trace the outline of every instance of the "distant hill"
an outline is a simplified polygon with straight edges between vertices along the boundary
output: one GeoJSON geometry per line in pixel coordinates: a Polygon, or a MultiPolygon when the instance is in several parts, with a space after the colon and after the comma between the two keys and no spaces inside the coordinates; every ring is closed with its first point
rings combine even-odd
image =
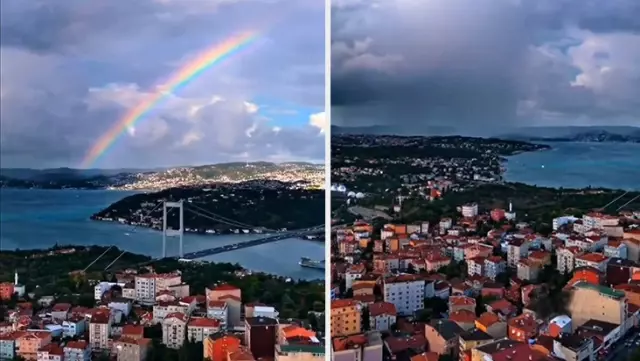
{"type": "Polygon", "coordinates": [[[215,183],[241,182],[251,180],[261,180],[302,181],[320,185],[324,176],[324,165],[299,162],[283,163],[259,162],[235,162],[208,165],[176,167],[154,170],[117,169],[113,170],[92,169],[88,170],[66,168],[46,169],[42,170],[17,168],[0,169],[0,187],[61,189],[63,188],[100,189],[112,188],[127,189],[162,189],[180,186],[194,186],[215,183]]]}
{"type": "Polygon", "coordinates": [[[543,128],[531,128],[523,129],[507,134],[500,135],[498,138],[528,141],[565,142],[613,142],[640,143],[640,128],[634,127],[547,127],[543,128]]]}
{"type": "Polygon", "coordinates": [[[331,130],[332,134],[351,134],[388,135],[411,136],[440,136],[457,135],[455,128],[443,126],[429,126],[418,129],[409,129],[398,126],[391,126],[381,125],[358,127],[344,127],[331,125],[331,130]]]}

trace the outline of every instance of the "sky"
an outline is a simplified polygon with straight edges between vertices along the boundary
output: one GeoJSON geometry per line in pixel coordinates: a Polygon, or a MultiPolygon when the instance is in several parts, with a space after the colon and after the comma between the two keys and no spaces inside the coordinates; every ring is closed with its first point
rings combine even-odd
{"type": "Polygon", "coordinates": [[[458,131],[472,133],[497,132],[523,126],[612,125],[640,125],[640,0],[332,0],[331,124],[345,126],[393,125],[405,130],[436,126],[455,127],[458,131]]]}
{"type": "Polygon", "coordinates": [[[0,166],[37,168],[78,167],[92,146],[131,109],[155,92],[170,75],[203,51],[243,32],[256,30],[258,38],[241,51],[209,69],[186,86],[171,95],[125,132],[90,168],[142,168],[238,161],[324,161],[324,104],[325,50],[324,28],[324,0],[64,0],[3,0],[0,15],[1,86],[0,129],[0,166]]]}

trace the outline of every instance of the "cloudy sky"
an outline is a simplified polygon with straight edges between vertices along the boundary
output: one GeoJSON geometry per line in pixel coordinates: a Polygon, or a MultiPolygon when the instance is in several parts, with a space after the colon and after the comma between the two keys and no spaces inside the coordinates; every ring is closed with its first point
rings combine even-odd
{"type": "Polygon", "coordinates": [[[100,137],[118,122],[124,114],[156,91],[171,74],[206,49],[245,31],[258,31],[259,37],[241,52],[212,67],[182,89],[172,94],[121,136],[93,166],[103,168],[165,166],[251,160],[287,161],[292,160],[320,161],[324,159],[324,39],[324,0],[64,0],[2,0],[1,16],[1,111],[0,146],[2,167],[78,167],[85,155],[100,137]]]}
{"type": "Polygon", "coordinates": [[[347,126],[392,124],[407,127],[442,125],[475,132],[503,130],[512,126],[545,125],[640,125],[640,0],[333,0],[332,16],[332,124],[347,126]]]}

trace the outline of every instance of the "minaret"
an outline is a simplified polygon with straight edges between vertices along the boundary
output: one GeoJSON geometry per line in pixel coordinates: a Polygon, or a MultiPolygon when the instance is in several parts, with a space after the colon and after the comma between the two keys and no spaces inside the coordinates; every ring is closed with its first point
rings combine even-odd
{"type": "Polygon", "coordinates": [[[509,207],[509,212],[511,213],[513,212],[513,208],[512,203],[510,200],[509,207]]]}
{"type": "Polygon", "coordinates": [[[16,269],[14,276],[14,284],[15,286],[19,285],[18,273],[16,269]]]}

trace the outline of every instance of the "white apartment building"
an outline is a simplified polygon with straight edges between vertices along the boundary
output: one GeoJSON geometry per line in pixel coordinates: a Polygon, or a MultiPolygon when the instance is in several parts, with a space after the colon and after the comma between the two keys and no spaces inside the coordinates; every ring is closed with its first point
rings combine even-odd
{"type": "Polygon", "coordinates": [[[218,320],[221,324],[220,328],[226,328],[228,324],[229,320],[229,311],[227,303],[223,301],[212,300],[207,303],[207,318],[214,319],[218,320]]]}
{"type": "Polygon", "coordinates": [[[402,275],[394,277],[388,277],[384,279],[384,301],[394,304],[399,315],[412,315],[414,311],[423,309],[424,307],[425,281],[413,275],[402,275]]]}
{"type": "MultiPolygon", "coordinates": [[[[139,300],[150,301],[155,300],[156,295],[159,291],[166,290],[181,291],[179,286],[182,285],[181,275],[178,273],[169,273],[165,274],[153,274],[135,275],[135,283],[136,299],[139,300]]],[[[188,296],[188,292],[186,295],[179,295],[177,297],[188,296]]]]}
{"type": "Polygon", "coordinates": [[[484,276],[494,280],[496,279],[497,275],[506,272],[506,263],[501,257],[497,256],[491,256],[486,259],[484,263],[484,276]]]}
{"type": "Polygon", "coordinates": [[[65,345],[64,350],[64,361],[91,361],[91,349],[90,344],[83,340],[78,341],[70,341],[65,345]]]}
{"type": "Polygon", "coordinates": [[[557,270],[562,273],[572,272],[575,267],[575,262],[576,256],[582,254],[582,252],[579,248],[575,247],[563,247],[557,249],[556,253],[557,259],[557,270]]]}
{"type": "Polygon", "coordinates": [[[485,262],[486,259],[483,257],[476,257],[469,259],[467,262],[467,268],[468,274],[469,276],[478,275],[482,275],[483,273],[483,269],[485,262]]]}
{"type": "Polygon", "coordinates": [[[186,331],[187,319],[186,315],[179,313],[172,313],[167,316],[162,323],[162,343],[169,348],[175,349],[179,349],[183,345],[186,335],[186,331]]]}
{"type": "Polygon", "coordinates": [[[155,275],[151,274],[146,274],[142,275],[135,275],[135,291],[137,300],[155,300],[156,290],[156,280],[155,275]]]}
{"type": "Polygon", "coordinates": [[[176,313],[180,313],[188,315],[189,306],[182,304],[178,301],[171,301],[167,302],[159,302],[153,306],[153,323],[160,323],[170,314],[176,313]]]}
{"type": "Polygon", "coordinates": [[[473,203],[471,204],[467,204],[462,206],[461,209],[461,213],[463,217],[468,218],[472,218],[477,216],[478,214],[478,205],[477,203],[473,203]]]}
{"type": "Polygon", "coordinates": [[[624,242],[615,240],[617,241],[610,241],[605,245],[604,250],[604,256],[611,258],[617,258],[628,259],[628,246],[624,242]]]}
{"type": "Polygon", "coordinates": [[[526,257],[528,254],[529,249],[529,245],[526,241],[519,239],[512,239],[507,245],[507,262],[508,266],[513,268],[517,267],[517,263],[519,262],[521,258],[526,257]]]}
{"type": "Polygon", "coordinates": [[[370,329],[380,331],[388,331],[392,325],[396,323],[396,309],[394,304],[385,302],[378,302],[373,304],[369,305],[370,319],[370,329]]]}
{"type": "Polygon", "coordinates": [[[125,284],[123,283],[112,282],[108,282],[104,281],[106,282],[101,282],[95,285],[94,290],[94,299],[97,301],[101,299],[102,295],[116,285],[121,287],[124,288],[125,284]]]}
{"type": "Polygon", "coordinates": [[[604,273],[606,272],[606,268],[609,258],[599,253],[586,253],[588,254],[579,255],[575,257],[575,267],[591,267],[599,270],[604,273]]]}
{"type": "Polygon", "coordinates": [[[221,322],[215,319],[203,318],[193,318],[189,320],[187,327],[187,336],[189,340],[196,342],[202,342],[208,337],[220,331],[221,329],[221,322]]]}
{"type": "Polygon", "coordinates": [[[591,228],[601,229],[605,226],[616,226],[620,223],[618,217],[593,212],[583,216],[583,221],[585,225],[591,228]]]}
{"type": "Polygon", "coordinates": [[[358,265],[353,265],[349,266],[345,273],[345,280],[346,288],[347,290],[352,288],[353,284],[354,281],[361,278],[366,272],[366,268],[364,264],[356,264],[358,265]]]}
{"type": "Polygon", "coordinates": [[[561,216],[563,217],[558,217],[553,219],[552,224],[552,229],[555,231],[559,228],[564,225],[569,224],[576,222],[579,218],[572,216],[561,216]]]}
{"type": "Polygon", "coordinates": [[[270,306],[255,306],[253,312],[253,316],[251,317],[264,317],[269,318],[278,319],[279,313],[274,307],[270,306]]]}
{"type": "Polygon", "coordinates": [[[73,337],[83,335],[86,330],[87,326],[87,322],[84,316],[78,315],[71,315],[68,319],[62,322],[63,332],[63,337],[73,337]]]}

